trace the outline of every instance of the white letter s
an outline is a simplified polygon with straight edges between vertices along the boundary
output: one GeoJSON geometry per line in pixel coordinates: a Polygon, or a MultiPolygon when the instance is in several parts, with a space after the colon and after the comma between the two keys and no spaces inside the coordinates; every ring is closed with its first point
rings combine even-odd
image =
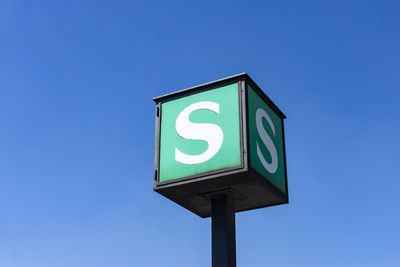
{"type": "Polygon", "coordinates": [[[278,161],[276,148],[271,138],[267,133],[263,126],[262,122],[262,118],[265,118],[269,124],[272,130],[274,135],[275,135],[275,128],[273,123],[270,117],[269,116],[263,109],[259,108],[256,112],[256,122],[257,130],[264,144],[267,148],[271,156],[271,163],[268,163],[263,156],[260,148],[258,142],[256,142],[257,146],[257,154],[261,162],[267,171],[271,173],[272,174],[276,172],[278,167],[278,161]]]}
{"type": "Polygon", "coordinates": [[[182,152],[177,148],[175,148],[175,160],[184,164],[200,164],[212,158],[219,150],[223,142],[223,132],[221,128],[215,124],[205,123],[193,123],[189,121],[189,116],[193,111],[203,109],[209,110],[219,114],[219,104],[214,102],[202,101],[190,105],[183,110],[178,116],[176,120],[176,131],[178,135],[185,139],[198,140],[202,140],[208,142],[208,149],[204,152],[198,155],[188,155],[182,152]]]}

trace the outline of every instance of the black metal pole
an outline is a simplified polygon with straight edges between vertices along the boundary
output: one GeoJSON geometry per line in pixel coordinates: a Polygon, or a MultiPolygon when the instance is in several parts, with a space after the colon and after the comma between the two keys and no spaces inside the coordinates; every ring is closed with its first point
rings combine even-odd
{"type": "Polygon", "coordinates": [[[235,219],[234,200],[227,193],[222,195],[217,195],[212,197],[212,207],[211,205],[212,213],[212,267],[236,267],[236,253],[235,230],[235,219]]]}

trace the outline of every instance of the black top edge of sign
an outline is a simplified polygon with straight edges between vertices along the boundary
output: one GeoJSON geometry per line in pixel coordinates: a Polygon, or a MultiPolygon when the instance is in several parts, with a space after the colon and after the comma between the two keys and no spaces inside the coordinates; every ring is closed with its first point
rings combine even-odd
{"type": "Polygon", "coordinates": [[[206,83],[174,92],[153,98],[153,101],[157,103],[171,100],[179,98],[192,93],[195,91],[214,86],[214,85],[218,85],[235,81],[238,81],[242,79],[248,79],[252,84],[257,87],[252,89],[256,89],[261,95],[271,106],[278,114],[283,120],[287,117],[263,91],[246,72],[238,74],[206,83]]]}

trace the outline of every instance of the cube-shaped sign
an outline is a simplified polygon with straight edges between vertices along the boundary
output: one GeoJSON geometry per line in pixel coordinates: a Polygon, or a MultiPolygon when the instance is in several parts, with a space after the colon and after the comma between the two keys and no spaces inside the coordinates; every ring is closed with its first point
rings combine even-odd
{"type": "Polygon", "coordinates": [[[244,73],[156,98],[156,126],[154,190],[187,209],[202,217],[209,217],[211,213],[211,196],[222,192],[233,195],[235,202],[235,212],[288,203],[288,197],[286,167],[283,121],[285,116],[245,72],[244,73]]]}

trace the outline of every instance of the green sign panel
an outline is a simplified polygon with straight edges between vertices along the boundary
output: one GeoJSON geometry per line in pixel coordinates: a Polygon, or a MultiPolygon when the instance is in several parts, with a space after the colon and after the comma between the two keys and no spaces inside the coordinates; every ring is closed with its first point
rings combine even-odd
{"type": "Polygon", "coordinates": [[[257,171],[266,179],[280,190],[281,192],[286,193],[286,181],[284,159],[283,135],[282,120],[254,90],[248,85],[248,112],[250,148],[250,158],[251,166],[257,171]]]}
{"type": "Polygon", "coordinates": [[[238,83],[230,85],[177,99],[162,104],[161,111],[160,162],[159,181],[163,182],[204,173],[241,165],[240,146],[239,103],[238,83]]]}
{"type": "Polygon", "coordinates": [[[156,132],[154,182],[154,190],[200,216],[209,217],[211,213],[210,198],[213,194],[230,194],[235,200],[235,211],[242,211],[275,205],[288,203],[287,181],[283,121],[286,117],[247,74],[240,74],[225,79],[155,98],[156,105],[156,132]]]}

